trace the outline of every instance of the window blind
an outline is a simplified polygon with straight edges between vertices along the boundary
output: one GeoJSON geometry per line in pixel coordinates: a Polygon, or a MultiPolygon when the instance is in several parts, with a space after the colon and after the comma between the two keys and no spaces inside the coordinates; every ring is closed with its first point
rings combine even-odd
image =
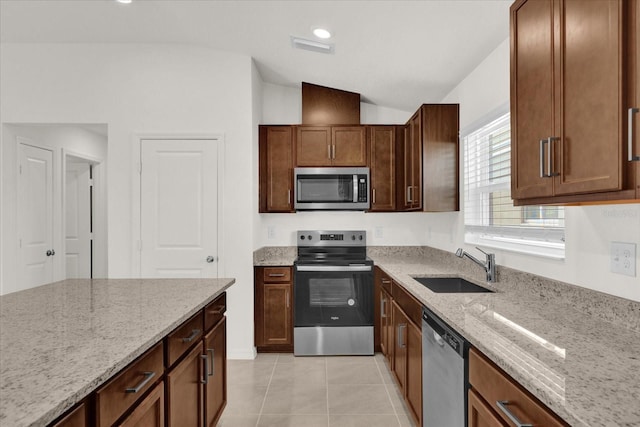
{"type": "Polygon", "coordinates": [[[555,206],[537,206],[515,207],[510,196],[511,148],[510,114],[507,113],[471,132],[463,138],[464,148],[464,192],[465,242],[557,258],[564,258],[564,208],[555,206]]]}

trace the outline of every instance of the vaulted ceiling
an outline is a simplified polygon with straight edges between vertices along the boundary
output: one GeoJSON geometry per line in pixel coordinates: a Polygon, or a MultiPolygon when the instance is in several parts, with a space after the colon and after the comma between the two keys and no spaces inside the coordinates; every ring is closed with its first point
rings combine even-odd
{"type": "Polygon", "coordinates": [[[312,0],[290,1],[148,0],[135,0],[129,5],[110,0],[0,0],[0,42],[7,43],[172,43],[196,45],[253,56],[264,82],[297,87],[303,81],[360,93],[365,101],[411,112],[422,102],[438,102],[508,36],[508,11],[511,0],[318,1],[312,0]],[[290,35],[317,41],[310,31],[317,26],[329,28],[334,35],[328,42],[334,45],[334,54],[324,54],[291,48],[290,35]]]}

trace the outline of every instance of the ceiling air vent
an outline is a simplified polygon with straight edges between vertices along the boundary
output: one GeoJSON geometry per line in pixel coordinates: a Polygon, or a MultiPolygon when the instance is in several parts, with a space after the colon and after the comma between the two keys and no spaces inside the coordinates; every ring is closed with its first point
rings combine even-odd
{"type": "Polygon", "coordinates": [[[294,36],[290,36],[291,42],[293,48],[301,49],[316,52],[328,54],[334,54],[334,45],[311,40],[304,39],[294,36]]]}

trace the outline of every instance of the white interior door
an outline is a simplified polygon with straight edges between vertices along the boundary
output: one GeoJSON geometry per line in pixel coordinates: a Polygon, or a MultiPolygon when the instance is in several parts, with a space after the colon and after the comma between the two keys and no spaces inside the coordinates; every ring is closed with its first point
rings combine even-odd
{"type": "Polygon", "coordinates": [[[42,285],[53,281],[53,260],[55,253],[53,245],[53,151],[19,143],[18,188],[17,203],[18,213],[19,278],[26,288],[42,285]]]}
{"type": "Polygon", "coordinates": [[[217,277],[217,167],[218,145],[216,140],[148,140],[141,140],[141,277],[217,277]]]}
{"type": "Polygon", "coordinates": [[[90,193],[91,189],[90,168],[89,163],[66,163],[65,200],[65,269],[67,278],[91,278],[91,202],[90,193]]]}

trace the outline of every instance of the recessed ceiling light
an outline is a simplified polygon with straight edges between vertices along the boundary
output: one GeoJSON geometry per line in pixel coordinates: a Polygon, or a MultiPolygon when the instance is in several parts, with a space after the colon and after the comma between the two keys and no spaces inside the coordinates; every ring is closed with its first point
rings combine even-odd
{"type": "Polygon", "coordinates": [[[132,3],[132,0],[115,0],[119,3],[125,4],[129,4],[132,3]]]}
{"type": "Polygon", "coordinates": [[[326,29],[322,28],[314,28],[313,30],[313,34],[317,37],[323,39],[327,39],[331,38],[332,34],[326,29]]]}

